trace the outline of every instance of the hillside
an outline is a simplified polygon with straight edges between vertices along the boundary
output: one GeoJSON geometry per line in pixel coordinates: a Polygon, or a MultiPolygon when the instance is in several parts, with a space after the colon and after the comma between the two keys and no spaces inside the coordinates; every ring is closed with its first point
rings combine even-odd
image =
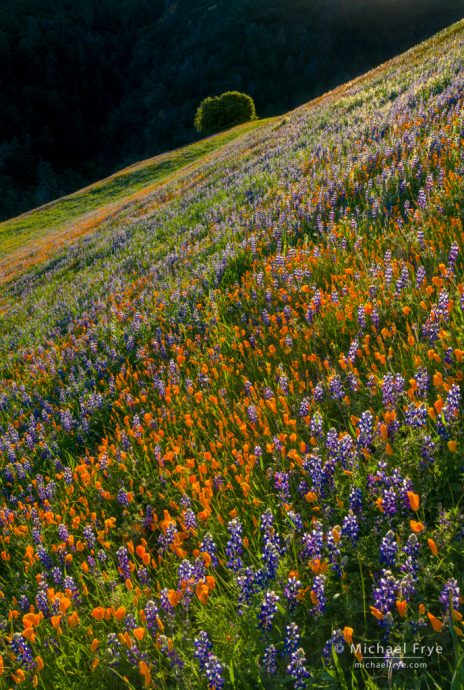
{"type": "Polygon", "coordinates": [[[0,243],[24,227],[14,251],[43,240],[41,253],[6,271],[0,287],[0,628],[0,686],[65,690],[139,689],[358,688],[399,690],[464,687],[462,595],[464,558],[462,379],[464,358],[463,199],[464,22],[460,22],[401,56],[284,116],[225,141],[203,142],[192,158],[173,152],[168,172],[159,159],[125,172],[127,195],[112,178],[94,189],[104,206],[90,206],[86,191],[17,221],[21,225],[0,225],[0,243]],[[96,214],[82,236],[74,231],[86,213],[96,214]]]}
{"type": "Polygon", "coordinates": [[[205,165],[208,155],[217,152],[238,137],[270,122],[269,119],[247,123],[173,151],[140,162],[122,170],[107,178],[70,195],[44,205],[27,213],[0,224],[0,285],[32,267],[42,263],[59,249],[68,246],[74,239],[94,232],[109,218],[114,218],[119,211],[136,200],[140,200],[162,186],[175,180],[178,188],[182,190],[184,174],[192,174],[196,164],[205,165]]]}
{"type": "Polygon", "coordinates": [[[280,114],[377,65],[463,16],[462,0],[225,0],[40,0],[17,0],[0,3],[0,220],[7,219],[84,186],[138,160],[189,143],[197,138],[193,125],[194,113],[202,98],[235,88],[249,92],[255,99],[261,118],[280,114]]]}

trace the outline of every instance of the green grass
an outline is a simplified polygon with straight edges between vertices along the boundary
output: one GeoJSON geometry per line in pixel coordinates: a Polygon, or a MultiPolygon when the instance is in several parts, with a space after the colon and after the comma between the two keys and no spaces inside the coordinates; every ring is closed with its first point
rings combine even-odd
{"type": "Polygon", "coordinates": [[[97,183],[0,224],[0,253],[7,255],[22,247],[32,240],[42,237],[74,221],[78,221],[94,211],[103,209],[109,205],[119,202],[151,185],[164,181],[172,175],[221,148],[241,136],[270,122],[270,118],[244,124],[186,146],[132,165],[97,183]]]}

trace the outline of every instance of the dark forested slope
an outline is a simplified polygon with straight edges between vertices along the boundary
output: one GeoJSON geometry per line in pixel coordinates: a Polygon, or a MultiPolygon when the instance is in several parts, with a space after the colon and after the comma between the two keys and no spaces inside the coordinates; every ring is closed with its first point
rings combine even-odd
{"type": "Polygon", "coordinates": [[[203,97],[228,89],[241,89],[254,96],[260,116],[282,112],[373,66],[462,16],[462,0],[215,0],[177,0],[81,0],[77,3],[70,0],[17,0],[13,3],[0,0],[0,219],[9,217],[99,178],[119,166],[192,140],[196,136],[192,125],[195,108],[203,97]]]}

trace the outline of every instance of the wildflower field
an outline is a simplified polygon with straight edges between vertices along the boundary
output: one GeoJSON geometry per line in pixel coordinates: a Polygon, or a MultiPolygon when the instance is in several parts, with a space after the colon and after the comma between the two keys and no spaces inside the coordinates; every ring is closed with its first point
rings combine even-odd
{"type": "Polygon", "coordinates": [[[406,54],[322,98],[238,138],[184,174],[131,201],[84,236],[57,247],[0,286],[0,688],[207,690],[366,688],[462,690],[464,686],[464,637],[463,604],[464,541],[462,388],[464,376],[464,183],[464,25],[462,21],[406,54]]]}

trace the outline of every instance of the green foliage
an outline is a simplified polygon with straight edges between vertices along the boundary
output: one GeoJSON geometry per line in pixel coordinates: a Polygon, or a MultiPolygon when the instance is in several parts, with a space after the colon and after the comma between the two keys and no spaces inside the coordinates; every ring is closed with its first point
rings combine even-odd
{"type": "Polygon", "coordinates": [[[198,109],[195,116],[194,123],[197,131],[207,134],[211,134],[239,124],[251,121],[257,119],[255,104],[253,100],[249,95],[235,91],[229,91],[215,97],[209,97],[203,100],[198,109]]]}

